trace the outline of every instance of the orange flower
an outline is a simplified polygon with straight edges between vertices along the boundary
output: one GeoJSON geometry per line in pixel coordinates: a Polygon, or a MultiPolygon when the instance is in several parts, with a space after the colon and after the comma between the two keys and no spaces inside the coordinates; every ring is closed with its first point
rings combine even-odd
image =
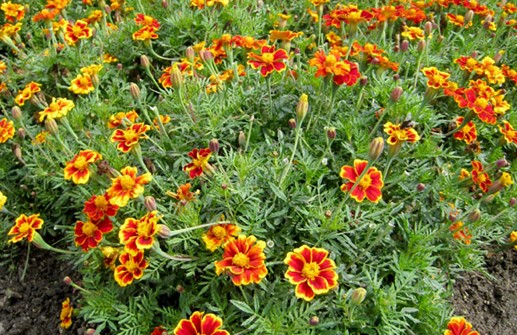
{"type": "Polygon", "coordinates": [[[225,245],[229,241],[233,239],[242,230],[234,224],[217,224],[209,228],[208,232],[202,235],[202,239],[206,246],[206,248],[213,252],[218,248],[225,245]]]}
{"type": "Polygon", "coordinates": [[[70,304],[70,299],[67,297],[62,303],[62,309],[60,315],[61,325],[60,323],[61,328],[66,329],[70,328],[70,327],[72,323],[71,317],[72,319],[73,308],[70,304]]]}
{"type": "Polygon", "coordinates": [[[472,26],[472,21],[469,21],[467,25],[465,27],[465,19],[463,15],[455,15],[451,13],[448,13],[446,16],[449,22],[456,26],[463,27],[466,29],[472,26]]]}
{"type": "Polygon", "coordinates": [[[146,27],[147,26],[152,27],[156,29],[160,29],[160,23],[154,18],[150,16],[140,13],[136,14],[136,15],[134,20],[137,25],[146,27]]]}
{"type": "Polygon", "coordinates": [[[424,32],[421,28],[417,27],[412,27],[404,26],[404,32],[401,33],[401,37],[402,36],[409,39],[410,40],[423,40],[425,36],[424,33],[424,32]]]}
{"type": "Polygon", "coordinates": [[[291,284],[296,285],[295,294],[298,298],[302,298],[307,301],[311,301],[317,294],[322,294],[326,293],[337,286],[338,275],[335,271],[336,267],[334,261],[328,258],[328,251],[324,249],[315,247],[311,248],[305,245],[293,250],[293,252],[289,252],[283,262],[288,265],[288,269],[285,274],[285,278],[288,279],[291,284]]]}
{"type": "Polygon", "coordinates": [[[500,131],[503,135],[506,142],[507,143],[513,143],[517,144],[517,133],[509,122],[505,120],[502,121],[503,125],[504,126],[498,126],[500,131]]]}
{"type": "Polygon", "coordinates": [[[382,199],[382,194],[381,189],[384,185],[383,181],[382,174],[376,167],[370,167],[353,189],[353,187],[356,182],[365,169],[368,164],[368,161],[355,159],[354,162],[354,167],[348,166],[341,166],[340,177],[349,181],[341,186],[341,190],[344,192],[348,192],[352,191],[349,195],[358,202],[362,202],[365,197],[372,202],[377,203],[382,199]]]}
{"type": "Polygon", "coordinates": [[[151,334],[149,335],[163,335],[168,334],[166,330],[163,326],[156,326],[153,330],[151,334]]]}
{"type": "Polygon", "coordinates": [[[90,165],[102,159],[102,155],[92,150],[83,150],[70,161],[66,165],[64,169],[64,176],[65,180],[72,180],[76,184],[84,184],[88,182],[90,175],[90,165]]]}
{"type": "Polygon", "coordinates": [[[97,221],[89,220],[85,222],[81,221],[77,221],[74,230],[75,239],[74,240],[76,245],[79,246],[86,252],[90,249],[97,247],[101,241],[104,234],[111,232],[113,229],[113,225],[111,221],[108,217],[104,217],[104,218],[97,221]]]}
{"type": "Polygon", "coordinates": [[[83,20],[77,20],[73,25],[69,23],[67,25],[65,35],[65,41],[70,45],[75,45],[79,39],[86,39],[92,37],[92,29],[88,27],[88,23],[83,20]]]}
{"type": "Polygon", "coordinates": [[[63,98],[59,98],[57,99],[53,97],[51,102],[48,107],[46,107],[43,111],[39,112],[39,117],[38,121],[42,123],[45,118],[52,119],[59,119],[67,115],[69,111],[71,111],[75,106],[73,101],[63,98]]]}
{"type": "Polygon", "coordinates": [[[103,262],[106,268],[108,268],[114,271],[116,267],[115,264],[121,250],[119,248],[107,247],[100,247],[100,249],[104,257],[103,262]]]}
{"type": "Polygon", "coordinates": [[[408,142],[413,143],[417,142],[420,138],[416,130],[410,127],[406,127],[402,128],[400,124],[394,124],[388,121],[384,126],[384,132],[389,135],[387,142],[389,145],[394,146],[400,145],[404,142],[408,142]]]}
{"type": "Polygon", "coordinates": [[[137,167],[126,167],[121,170],[121,175],[112,179],[112,185],[106,192],[110,198],[110,203],[121,207],[126,206],[129,200],[136,198],[144,192],[144,185],[148,184],[152,179],[152,176],[149,172],[139,176],[137,176],[137,167]]]}
{"type": "Polygon", "coordinates": [[[268,42],[265,40],[257,40],[253,37],[249,36],[243,36],[237,35],[232,37],[232,43],[234,43],[236,47],[241,47],[246,49],[250,49],[257,50],[262,48],[268,42]]]}
{"type": "Polygon", "coordinates": [[[134,279],[139,279],[143,276],[143,272],[149,265],[144,257],[144,252],[141,251],[136,253],[135,255],[131,255],[130,253],[124,252],[119,256],[119,260],[121,264],[115,268],[114,277],[117,283],[122,287],[124,287],[132,283],[134,279]]]}
{"type": "Polygon", "coordinates": [[[458,221],[449,226],[449,230],[453,233],[453,238],[459,241],[463,241],[466,245],[470,245],[472,236],[468,234],[468,228],[463,228],[463,223],[464,222],[458,221]]]}
{"type": "Polygon", "coordinates": [[[279,49],[275,51],[275,46],[268,46],[266,45],[262,47],[260,55],[253,53],[252,52],[248,53],[248,64],[252,66],[255,69],[260,69],[261,76],[265,77],[275,71],[281,72],[286,69],[286,65],[284,61],[288,59],[288,55],[284,49],[279,49]]]}
{"type": "Polygon", "coordinates": [[[333,75],[333,80],[336,85],[341,85],[345,83],[348,87],[354,85],[358,80],[361,75],[358,70],[357,64],[346,60],[341,60],[339,51],[334,49],[329,51],[329,55],[325,55],[324,50],[319,50],[315,53],[314,57],[309,61],[309,65],[317,67],[316,77],[333,75]]]}
{"type": "Polygon", "coordinates": [[[44,222],[43,220],[39,218],[39,214],[34,214],[27,217],[25,214],[21,214],[16,220],[14,225],[7,234],[10,235],[16,235],[8,241],[11,243],[15,243],[20,241],[25,238],[31,243],[36,232],[35,230],[41,228],[44,222]]]}
{"type": "Polygon", "coordinates": [[[211,152],[209,148],[199,149],[195,148],[187,155],[192,158],[192,162],[183,167],[183,170],[189,173],[190,178],[193,178],[201,176],[203,172],[209,165],[208,161],[211,156],[211,152]]]}
{"type": "Polygon", "coordinates": [[[17,96],[15,98],[15,103],[19,105],[19,106],[23,106],[25,102],[26,101],[30,99],[34,94],[41,91],[40,86],[41,88],[41,84],[34,82],[30,82],[25,86],[23,90],[18,92],[17,96]]]}
{"type": "Polygon", "coordinates": [[[462,56],[454,60],[454,63],[458,64],[460,68],[461,69],[465,71],[472,72],[475,70],[478,64],[478,62],[475,58],[464,56],[462,56]]]}
{"type": "Polygon", "coordinates": [[[102,195],[93,195],[90,199],[86,201],[84,205],[83,212],[87,215],[89,219],[93,221],[97,221],[107,216],[112,217],[116,215],[118,211],[119,207],[116,205],[110,203],[110,196],[106,193],[102,195]]]}
{"type": "Polygon", "coordinates": [[[102,57],[102,62],[105,63],[111,63],[118,62],[118,58],[108,53],[104,53],[102,57]]]}
{"type": "Polygon", "coordinates": [[[213,314],[209,313],[205,315],[203,312],[196,311],[191,315],[189,319],[182,319],[174,330],[174,335],[231,335],[228,331],[219,329],[222,325],[222,319],[213,314]]]}
{"type": "Polygon", "coordinates": [[[159,231],[157,222],[161,218],[157,215],[157,211],[148,212],[148,213],[138,220],[133,218],[127,218],[124,223],[120,228],[119,233],[119,242],[125,246],[125,251],[133,255],[144,249],[150,249],[154,242],[154,237],[159,231]]]}
{"type": "Polygon", "coordinates": [[[185,183],[187,184],[180,185],[178,188],[176,193],[174,193],[169,191],[168,190],[167,195],[179,201],[183,204],[185,204],[188,202],[193,201],[196,199],[196,195],[199,194],[199,189],[195,192],[190,191],[192,185],[189,183],[185,183]]]}
{"type": "Polygon", "coordinates": [[[94,86],[91,78],[90,75],[86,75],[79,74],[77,77],[72,80],[70,85],[69,90],[76,94],[87,94],[93,91],[94,91],[94,86]]]}
{"type": "Polygon", "coordinates": [[[133,40],[149,41],[153,39],[157,39],[159,37],[157,33],[156,34],[157,29],[152,26],[144,26],[133,34],[132,36],[133,40]]]}
{"type": "MultiPolygon", "coordinates": [[[[352,26],[356,26],[362,22],[368,22],[373,18],[373,14],[368,11],[358,9],[356,5],[348,5],[346,6],[338,4],[336,8],[330,12],[330,14],[323,15],[323,20],[325,20],[325,26],[333,26],[340,29],[342,24],[345,23],[352,26]]],[[[353,31],[356,28],[352,28],[353,31]]]]}
{"type": "Polygon", "coordinates": [[[124,130],[118,129],[114,132],[111,138],[111,142],[118,142],[117,149],[125,153],[129,152],[133,147],[138,144],[139,139],[143,138],[144,139],[148,137],[144,134],[152,127],[143,123],[135,123],[129,127],[124,130]]]}
{"type": "Polygon", "coordinates": [[[264,241],[257,241],[256,237],[252,235],[247,237],[243,235],[239,235],[237,239],[233,239],[226,244],[223,255],[223,260],[215,262],[216,274],[219,275],[224,272],[230,275],[234,284],[238,286],[243,285],[247,285],[251,283],[260,283],[263,278],[267,275],[268,271],[264,263],[265,258],[264,249],[266,245],[264,241]]]}
{"type": "Polygon", "coordinates": [[[126,113],[124,112],[120,112],[114,115],[110,116],[108,124],[108,128],[112,129],[116,128],[120,125],[123,124],[124,119],[126,119],[130,121],[128,122],[134,123],[139,116],[138,115],[134,109],[126,113]]]}
{"type": "MultiPolygon", "coordinates": [[[[454,134],[454,138],[459,140],[463,140],[468,144],[469,144],[477,139],[477,132],[475,124],[471,121],[470,121],[454,134]]],[[[463,123],[464,119],[464,117],[460,116],[458,117],[457,117],[455,122],[457,127],[458,127],[463,123]]]]}
{"type": "Polygon", "coordinates": [[[277,40],[286,41],[290,41],[295,38],[299,37],[303,35],[303,32],[293,32],[289,30],[281,30],[283,31],[277,30],[271,30],[270,33],[270,40],[271,42],[275,42],[277,40]]]}
{"type": "Polygon", "coordinates": [[[478,185],[483,192],[487,192],[489,187],[493,184],[487,172],[485,172],[481,163],[482,162],[476,161],[472,161],[471,164],[473,168],[471,172],[472,179],[475,184],[478,185]]]}
{"type": "Polygon", "coordinates": [[[51,9],[45,8],[39,12],[34,15],[32,19],[33,22],[46,21],[51,21],[59,15],[59,10],[55,9],[51,9]]]}
{"type": "Polygon", "coordinates": [[[9,1],[10,2],[3,3],[0,7],[0,9],[4,12],[5,18],[7,21],[12,22],[19,21],[23,19],[25,15],[25,8],[23,5],[19,4],[14,4],[9,1]]]}
{"type": "Polygon", "coordinates": [[[13,125],[13,121],[11,121],[5,118],[4,118],[0,120],[0,143],[4,143],[8,140],[14,137],[15,130],[13,125]]]}
{"type": "Polygon", "coordinates": [[[464,317],[452,317],[447,326],[447,330],[445,330],[444,335],[479,335],[478,331],[473,331],[472,329],[472,325],[468,322],[466,321],[464,317]]]}
{"type": "Polygon", "coordinates": [[[445,72],[440,71],[435,67],[426,67],[421,69],[421,70],[428,79],[427,86],[431,88],[437,89],[442,88],[447,88],[448,86],[448,80],[447,80],[450,76],[450,74],[445,72]]]}

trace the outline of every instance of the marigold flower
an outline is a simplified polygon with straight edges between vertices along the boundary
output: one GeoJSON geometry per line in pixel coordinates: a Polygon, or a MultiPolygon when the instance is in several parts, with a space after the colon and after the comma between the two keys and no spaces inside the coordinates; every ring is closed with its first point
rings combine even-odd
{"type": "Polygon", "coordinates": [[[179,186],[175,194],[169,190],[166,194],[171,197],[181,202],[187,203],[196,200],[196,196],[201,192],[198,190],[195,192],[190,191],[190,190],[192,186],[190,183],[186,183],[179,186]]]}
{"type": "Polygon", "coordinates": [[[421,69],[421,70],[428,79],[427,86],[431,88],[437,89],[442,88],[447,88],[448,86],[448,79],[450,76],[450,74],[446,72],[440,71],[435,67],[426,67],[421,69]]]}
{"type": "Polygon", "coordinates": [[[116,128],[122,124],[123,124],[124,119],[126,119],[131,123],[135,123],[139,116],[134,109],[126,113],[124,112],[120,112],[114,115],[110,116],[108,124],[108,128],[112,129],[116,128]]]}
{"type": "Polygon", "coordinates": [[[102,57],[102,62],[105,63],[113,63],[118,62],[118,58],[108,53],[104,53],[102,57]]]}
{"type": "MultiPolygon", "coordinates": [[[[509,237],[511,243],[515,243],[517,240],[517,231],[512,231],[510,235],[510,239],[509,237]]],[[[515,244],[514,247],[515,250],[517,250],[517,244],[515,244]]]]}
{"type": "Polygon", "coordinates": [[[41,91],[41,84],[34,82],[30,82],[25,86],[23,90],[19,91],[16,97],[15,98],[15,103],[19,105],[19,106],[23,106],[25,102],[26,101],[30,99],[34,94],[41,91]]]}
{"type": "Polygon", "coordinates": [[[122,207],[126,206],[129,200],[136,198],[144,192],[144,185],[148,184],[152,179],[152,176],[149,172],[139,176],[137,176],[137,167],[126,167],[121,170],[121,175],[112,179],[112,185],[106,192],[110,197],[109,201],[112,204],[122,207]]]}
{"type": "Polygon", "coordinates": [[[189,177],[193,179],[193,178],[201,176],[205,169],[209,168],[209,164],[208,161],[211,156],[211,152],[209,148],[199,149],[195,148],[188,154],[192,159],[193,161],[182,168],[184,171],[189,172],[189,177]]]}
{"type": "Polygon", "coordinates": [[[134,19],[135,23],[139,26],[148,26],[156,28],[154,29],[159,29],[160,27],[160,23],[154,18],[150,16],[141,13],[137,13],[134,19]]]}
{"type": "Polygon", "coordinates": [[[60,313],[60,315],[61,325],[60,323],[61,328],[66,329],[70,328],[70,327],[72,323],[72,319],[73,308],[70,303],[70,299],[67,297],[62,303],[62,309],[60,313]]]}
{"type": "Polygon", "coordinates": [[[477,60],[471,57],[463,56],[460,57],[454,60],[454,63],[458,64],[461,69],[465,71],[472,72],[477,68],[478,62],[477,60]]]}
{"type": "Polygon", "coordinates": [[[111,221],[107,216],[97,221],[89,220],[85,222],[81,221],[77,221],[74,229],[74,233],[75,237],[74,240],[76,245],[81,247],[84,252],[86,252],[90,249],[97,247],[101,241],[104,234],[111,232],[113,229],[113,225],[111,221]]]}
{"type": "Polygon", "coordinates": [[[472,26],[472,21],[469,21],[465,26],[465,17],[462,15],[455,15],[451,13],[448,13],[446,16],[449,22],[456,26],[463,27],[466,29],[472,26]]]}
{"type": "Polygon", "coordinates": [[[45,21],[49,21],[49,22],[55,19],[59,14],[59,10],[55,9],[44,8],[39,12],[35,14],[32,18],[33,23],[34,22],[45,21]]]}
{"type": "Polygon", "coordinates": [[[364,10],[357,9],[357,5],[339,5],[333,10],[328,14],[322,16],[326,26],[333,26],[339,29],[342,23],[345,23],[351,26],[353,31],[359,23],[370,21],[373,17],[373,14],[371,12],[364,10]]]}
{"type": "Polygon", "coordinates": [[[239,235],[236,239],[230,240],[225,246],[223,256],[223,260],[215,262],[216,274],[227,273],[231,276],[233,283],[238,286],[253,283],[258,284],[267,275],[268,271],[264,263],[265,258],[264,249],[266,245],[264,241],[257,241],[256,237],[252,235],[247,237],[243,235],[239,235]]]}
{"type": "Polygon", "coordinates": [[[148,267],[149,263],[145,260],[143,250],[133,255],[127,252],[123,252],[119,257],[120,265],[115,268],[114,275],[115,280],[122,288],[130,284],[136,279],[140,279],[143,275],[144,270],[148,267]]]}
{"type": "Polygon", "coordinates": [[[252,66],[255,69],[260,69],[261,76],[265,77],[275,71],[282,72],[286,67],[284,60],[287,60],[289,58],[285,50],[281,49],[275,50],[275,46],[268,46],[266,45],[262,47],[260,55],[253,53],[252,52],[248,53],[248,64],[252,66]]]}
{"type": "Polygon", "coordinates": [[[236,236],[242,230],[234,224],[218,224],[210,227],[206,234],[202,234],[202,239],[206,246],[206,248],[213,252],[218,248],[225,245],[225,244],[236,236]]]}
{"type": "Polygon", "coordinates": [[[83,212],[87,215],[89,219],[93,221],[97,221],[107,216],[112,217],[116,215],[118,211],[119,207],[116,205],[110,203],[110,196],[106,193],[102,195],[93,195],[90,199],[86,201],[84,205],[83,212]]]}
{"type": "Polygon", "coordinates": [[[288,269],[285,274],[285,278],[292,284],[296,285],[295,293],[296,297],[301,298],[307,301],[311,301],[317,294],[323,294],[338,286],[338,276],[335,271],[336,267],[334,261],[328,258],[328,251],[324,249],[315,247],[311,248],[305,245],[293,250],[293,252],[289,252],[283,262],[288,265],[288,269]]]}
{"type": "Polygon", "coordinates": [[[11,243],[15,243],[20,241],[25,238],[31,243],[35,234],[37,229],[41,229],[44,222],[43,220],[39,218],[39,214],[33,214],[27,217],[25,214],[21,214],[16,220],[14,225],[7,234],[10,235],[16,235],[8,241],[11,243]]]}
{"type": "Polygon", "coordinates": [[[65,180],[72,180],[76,184],[85,184],[88,182],[90,175],[90,165],[102,159],[102,155],[92,150],[83,150],[67,163],[64,169],[64,176],[65,180]]]}
{"type": "Polygon", "coordinates": [[[153,123],[156,128],[159,128],[160,124],[160,122],[164,125],[170,122],[171,120],[170,116],[166,115],[159,115],[159,120],[157,116],[152,121],[153,123]]]}
{"type": "Polygon", "coordinates": [[[502,121],[503,125],[504,126],[498,126],[498,127],[500,131],[503,135],[503,137],[506,143],[513,143],[517,144],[517,133],[509,122],[505,120],[502,121]]]}
{"type": "Polygon", "coordinates": [[[189,319],[182,319],[174,330],[174,335],[231,335],[228,331],[219,329],[222,325],[222,319],[213,314],[209,313],[205,315],[203,312],[196,311],[191,315],[189,319]]]}
{"type": "Polygon", "coordinates": [[[13,2],[9,1],[5,3],[1,3],[0,9],[4,12],[5,18],[7,21],[12,22],[19,21],[23,19],[25,15],[25,8],[23,5],[19,4],[11,3],[13,2]]]}
{"type": "Polygon", "coordinates": [[[45,143],[46,139],[46,138],[49,134],[49,132],[47,131],[42,131],[36,135],[31,143],[37,145],[45,143]]]}
{"type": "Polygon", "coordinates": [[[65,41],[70,45],[75,45],[79,39],[86,39],[92,37],[92,29],[88,27],[88,23],[83,20],[77,20],[73,25],[69,23],[67,25],[65,35],[65,41]]]}
{"type": "Polygon", "coordinates": [[[333,75],[333,80],[336,85],[346,84],[347,86],[351,86],[357,83],[361,75],[358,70],[357,64],[346,60],[341,60],[341,56],[338,50],[329,50],[329,55],[325,55],[324,50],[319,50],[315,53],[314,57],[309,61],[309,65],[317,67],[316,77],[322,76],[333,75]]]}
{"type": "Polygon", "coordinates": [[[4,143],[8,140],[14,137],[15,131],[15,129],[12,121],[5,118],[0,119],[0,143],[4,143]]]}
{"type": "Polygon", "coordinates": [[[404,26],[404,32],[401,33],[401,36],[406,38],[410,40],[423,40],[425,37],[424,32],[421,28],[417,27],[412,27],[404,26]]]}
{"type": "Polygon", "coordinates": [[[274,42],[278,40],[286,42],[293,40],[293,39],[301,36],[305,33],[301,32],[293,32],[289,30],[271,30],[270,33],[270,42],[274,42]]]}
{"type": "Polygon", "coordinates": [[[7,200],[7,198],[0,190],[0,211],[2,210],[7,200]]]}
{"type": "Polygon", "coordinates": [[[351,192],[350,196],[358,202],[362,202],[365,197],[369,200],[375,203],[379,202],[382,198],[382,194],[381,190],[384,185],[383,181],[382,174],[376,167],[370,167],[358,182],[357,181],[365,169],[368,164],[368,161],[355,159],[354,162],[354,167],[348,166],[341,166],[340,177],[349,181],[341,186],[341,190],[344,192],[351,192]],[[356,182],[357,186],[353,187],[356,182]]]}
{"type": "Polygon", "coordinates": [[[143,216],[141,219],[127,218],[124,223],[120,228],[119,233],[119,242],[125,246],[125,251],[133,255],[144,249],[150,249],[153,245],[154,241],[154,237],[159,231],[157,222],[161,218],[157,215],[157,211],[152,211],[143,216]]]}
{"type": "Polygon", "coordinates": [[[156,33],[157,29],[155,27],[151,26],[144,26],[133,34],[132,36],[133,40],[137,40],[144,41],[144,42],[149,41],[153,39],[158,39],[158,34],[156,33]]]}
{"type": "Polygon", "coordinates": [[[153,330],[150,335],[163,335],[168,334],[166,330],[163,326],[156,326],[153,330]]]}
{"type": "Polygon", "coordinates": [[[214,6],[218,4],[219,4],[224,7],[228,5],[229,1],[230,0],[191,0],[190,5],[192,7],[196,7],[199,9],[203,9],[205,6],[210,7],[214,6]]]}
{"type": "Polygon", "coordinates": [[[483,192],[487,192],[489,187],[493,184],[487,172],[484,171],[483,167],[481,162],[475,160],[471,162],[471,164],[473,168],[471,172],[471,176],[474,183],[480,187],[480,188],[483,192]]]}
{"type": "Polygon", "coordinates": [[[448,329],[444,331],[444,335],[478,335],[480,334],[476,331],[472,331],[472,326],[469,322],[468,323],[464,317],[452,317],[447,326],[448,329]]]}
{"type": "Polygon", "coordinates": [[[114,271],[116,267],[115,265],[116,261],[119,256],[121,249],[119,248],[108,247],[110,246],[106,247],[100,247],[100,249],[102,253],[104,258],[103,262],[106,268],[108,268],[114,271]]]}
{"type": "Polygon", "coordinates": [[[72,80],[70,85],[69,90],[76,94],[87,94],[93,91],[94,91],[95,87],[94,86],[91,78],[89,75],[85,75],[79,74],[77,77],[72,80]]]}
{"type": "Polygon", "coordinates": [[[384,132],[389,135],[387,142],[388,144],[393,146],[401,144],[402,142],[406,142],[414,143],[418,141],[420,137],[416,130],[411,127],[402,127],[401,124],[394,124],[388,121],[384,126],[384,132]]]}
{"type": "Polygon", "coordinates": [[[464,227],[463,229],[463,222],[459,221],[455,222],[449,226],[449,230],[453,233],[453,238],[459,241],[461,241],[467,245],[471,245],[471,241],[472,235],[468,233],[468,228],[464,227]]]}
{"type": "MultiPolygon", "coordinates": [[[[456,132],[453,136],[455,139],[462,140],[469,144],[477,139],[477,132],[475,124],[471,121],[468,122],[468,123],[464,125],[461,129],[456,132]]],[[[457,117],[455,122],[457,127],[459,127],[464,121],[464,117],[460,116],[458,117],[457,117]]]]}
{"type": "Polygon", "coordinates": [[[489,194],[493,194],[498,192],[504,188],[509,186],[513,184],[513,180],[511,176],[508,172],[502,172],[502,173],[499,179],[497,180],[489,187],[488,192],[489,194]]]}
{"type": "Polygon", "coordinates": [[[63,98],[57,98],[57,99],[53,97],[51,102],[48,107],[46,107],[43,111],[39,112],[39,117],[38,122],[44,122],[45,118],[49,119],[53,119],[57,120],[67,115],[75,106],[74,102],[70,100],[63,98]]]}
{"type": "Polygon", "coordinates": [[[111,137],[111,142],[118,142],[117,149],[125,153],[129,152],[130,150],[138,144],[139,139],[144,139],[148,137],[144,134],[152,127],[143,123],[136,123],[123,130],[117,128],[111,137]]]}

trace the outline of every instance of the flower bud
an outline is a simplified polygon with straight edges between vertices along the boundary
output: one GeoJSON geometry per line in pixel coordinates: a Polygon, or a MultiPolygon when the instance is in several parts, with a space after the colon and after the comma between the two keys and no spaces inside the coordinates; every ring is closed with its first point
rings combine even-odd
{"type": "Polygon", "coordinates": [[[161,3],[163,8],[166,9],[167,9],[169,5],[168,0],[162,0],[162,1],[161,3]]]}
{"type": "Polygon", "coordinates": [[[384,139],[381,137],[375,137],[371,142],[369,148],[368,154],[370,161],[371,162],[372,162],[378,159],[382,153],[384,148],[384,139]]]}
{"type": "Polygon", "coordinates": [[[141,96],[141,93],[139,88],[138,85],[132,82],[130,84],[130,88],[129,88],[131,96],[132,96],[134,100],[139,101],[141,96]]]}
{"type": "Polygon", "coordinates": [[[398,101],[403,93],[403,91],[402,87],[398,86],[394,88],[391,93],[390,96],[391,101],[396,102],[398,101]]]}
{"type": "Polygon", "coordinates": [[[361,287],[357,288],[352,292],[352,293],[350,297],[352,303],[356,305],[357,305],[361,304],[364,300],[366,296],[366,292],[367,293],[365,289],[361,287]]]}
{"type": "Polygon", "coordinates": [[[448,220],[453,223],[457,220],[457,215],[459,214],[455,211],[451,211],[448,216],[448,220]]]}
{"type": "Polygon", "coordinates": [[[488,30],[490,27],[490,23],[492,22],[493,18],[490,14],[488,15],[487,15],[483,21],[483,27],[488,30]]]}
{"type": "Polygon", "coordinates": [[[291,129],[295,129],[297,125],[297,123],[295,119],[293,118],[292,118],[288,120],[288,124],[291,129]]]}
{"type": "Polygon", "coordinates": [[[319,323],[319,317],[317,316],[312,316],[309,320],[309,325],[314,326],[318,325],[319,323]]]}
{"type": "Polygon", "coordinates": [[[337,135],[336,130],[334,127],[328,127],[326,130],[326,134],[328,139],[332,140],[335,139],[336,135],[337,135]]]}
{"type": "Polygon", "coordinates": [[[145,69],[149,69],[150,67],[150,62],[149,58],[145,55],[142,55],[140,58],[140,62],[141,66],[145,68],[145,69]]]}
{"type": "Polygon", "coordinates": [[[22,157],[22,153],[20,145],[18,143],[14,143],[12,147],[12,151],[17,160],[23,164],[24,162],[22,157]]]}
{"type": "Polygon", "coordinates": [[[501,60],[503,55],[504,55],[504,50],[500,50],[493,58],[493,61],[494,59],[495,63],[497,63],[501,60]]]}
{"type": "Polygon", "coordinates": [[[426,186],[425,184],[421,183],[417,184],[417,187],[416,187],[419,192],[421,192],[425,190],[426,186]]]}
{"type": "Polygon", "coordinates": [[[331,218],[332,214],[332,211],[328,210],[326,210],[324,214],[326,218],[331,218]]]}
{"type": "Polygon", "coordinates": [[[172,68],[171,73],[170,73],[172,85],[174,88],[178,88],[182,87],[183,83],[183,76],[180,69],[179,69],[177,65],[174,65],[172,68]]]}
{"type": "Polygon", "coordinates": [[[219,142],[217,138],[214,138],[209,141],[209,147],[210,151],[214,154],[218,154],[220,147],[220,146],[219,142]]]}
{"type": "Polygon", "coordinates": [[[26,132],[25,129],[21,128],[20,127],[17,131],[17,135],[20,139],[24,140],[26,136],[26,132]]]}
{"type": "Polygon", "coordinates": [[[209,50],[205,49],[199,52],[201,58],[203,62],[207,62],[213,59],[214,57],[212,53],[209,50]]]}
{"type": "Polygon", "coordinates": [[[182,293],[185,291],[184,287],[182,285],[178,284],[176,287],[176,291],[181,294],[182,293]]]}
{"type": "Polygon", "coordinates": [[[432,22],[428,21],[427,21],[424,26],[424,33],[426,37],[429,37],[431,35],[433,27],[432,22]]]}
{"type": "Polygon", "coordinates": [[[468,10],[464,17],[464,27],[467,27],[468,25],[472,20],[474,16],[474,11],[472,10],[468,10]]]}
{"type": "Polygon", "coordinates": [[[155,211],[157,208],[157,206],[155,198],[151,196],[146,196],[144,199],[144,207],[149,211],[155,211]]]}
{"type": "Polygon", "coordinates": [[[11,111],[12,113],[13,118],[16,120],[21,120],[22,116],[22,112],[19,106],[14,106],[11,111]]]}
{"type": "Polygon", "coordinates": [[[92,328],[90,328],[86,330],[85,335],[94,335],[96,334],[96,330],[92,328]]]}
{"type": "Polygon", "coordinates": [[[172,236],[172,232],[169,227],[163,224],[159,224],[157,225],[158,231],[158,236],[161,238],[168,238],[172,236]]]}
{"type": "Polygon", "coordinates": [[[238,143],[239,147],[244,148],[246,144],[246,136],[244,132],[242,131],[240,131],[238,137],[238,143]]]}
{"type": "Polygon", "coordinates": [[[483,201],[484,205],[485,204],[492,202],[495,199],[496,195],[497,194],[490,194],[490,195],[486,197],[483,201]]]}
{"type": "Polygon", "coordinates": [[[400,75],[398,73],[394,75],[393,74],[393,79],[394,81],[398,81],[400,79],[400,75]]]}
{"type": "Polygon", "coordinates": [[[308,97],[306,94],[302,94],[299,99],[298,106],[297,104],[296,111],[297,120],[300,125],[302,121],[303,121],[307,114],[309,105],[308,104],[308,97]]]}
{"type": "Polygon", "coordinates": [[[499,168],[501,168],[509,166],[509,162],[504,158],[502,158],[496,161],[496,166],[499,168]]]}
{"type": "Polygon", "coordinates": [[[120,71],[123,69],[123,64],[119,63],[117,63],[116,68],[119,72],[120,71]]]}
{"type": "Polygon", "coordinates": [[[476,222],[481,218],[481,213],[479,209],[476,209],[470,213],[469,214],[467,218],[469,223],[470,221],[471,223],[476,222]]]}
{"type": "Polygon", "coordinates": [[[508,203],[510,207],[512,207],[516,205],[517,204],[517,200],[516,198],[512,198],[508,201],[510,202],[508,203]]]}
{"type": "Polygon", "coordinates": [[[425,50],[426,44],[425,40],[420,40],[417,45],[417,49],[419,52],[423,52],[425,50]]]}
{"type": "Polygon", "coordinates": [[[502,189],[514,183],[513,182],[513,181],[510,174],[506,172],[502,172],[502,173],[501,177],[492,184],[489,188],[487,193],[493,195],[493,194],[498,192],[502,189]]]}
{"type": "Polygon", "coordinates": [[[63,279],[63,281],[66,285],[70,285],[72,284],[72,280],[69,276],[65,276],[63,279]]]}
{"type": "Polygon", "coordinates": [[[45,121],[45,127],[48,132],[53,135],[55,135],[59,133],[59,129],[57,124],[55,120],[51,118],[47,118],[45,121]]]}
{"type": "Polygon", "coordinates": [[[224,190],[227,190],[228,189],[228,185],[226,183],[222,183],[224,184],[221,184],[221,188],[224,190]]]}
{"type": "Polygon", "coordinates": [[[368,77],[366,76],[361,76],[361,77],[359,82],[361,86],[366,86],[368,83],[368,77]]]}
{"type": "Polygon", "coordinates": [[[409,48],[409,41],[405,39],[401,42],[400,50],[403,52],[406,52],[409,48]]]}
{"type": "Polygon", "coordinates": [[[195,51],[193,47],[192,46],[188,46],[186,50],[186,58],[192,63],[194,61],[195,55],[195,51]]]}

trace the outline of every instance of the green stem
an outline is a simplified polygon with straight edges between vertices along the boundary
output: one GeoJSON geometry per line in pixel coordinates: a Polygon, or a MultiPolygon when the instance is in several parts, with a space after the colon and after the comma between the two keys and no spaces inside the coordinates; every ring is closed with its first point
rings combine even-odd
{"type": "Polygon", "coordinates": [[[301,125],[302,121],[301,120],[299,125],[297,125],[295,133],[295,141],[292,153],[289,161],[287,165],[284,169],[284,170],[280,179],[279,185],[282,185],[284,180],[286,177],[292,165],[297,148],[300,139],[301,131],[301,125]]]}
{"type": "Polygon", "coordinates": [[[28,244],[27,255],[25,261],[23,271],[20,280],[23,282],[27,271],[29,262],[30,254],[30,248],[31,244],[30,243],[28,244]]]}

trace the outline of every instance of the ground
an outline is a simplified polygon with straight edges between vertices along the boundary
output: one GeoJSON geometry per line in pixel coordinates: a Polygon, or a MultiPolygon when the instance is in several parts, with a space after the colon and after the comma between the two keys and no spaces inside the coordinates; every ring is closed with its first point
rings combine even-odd
{"type": "MultiPolygon", "coordinates": [[[[42,250],[35,250],[31,254],[24,282],[20,280],[24,265],[26,255],[24,251],[18,251],[0,272],[0,335],[11,335],[72,334],[83,335],[86,329],[84,322],[75,320],[71,328],[65,331],[61,330],[59,317],[62,301],[69,297],[73,301],[80,295],[62,281],[65,276],[76,276],[73,270],[52,253],[42,250]]],[[[517,328],[517,282],[515,276],[517,265],[517,251],[513,250],[487,254],[487,271],[494,278],[488,278],[476,273],[466,274],[455,282],[453,302],[456,311],[455,315],[466,317],[481,335],[514,335],[517,328]]]]}

